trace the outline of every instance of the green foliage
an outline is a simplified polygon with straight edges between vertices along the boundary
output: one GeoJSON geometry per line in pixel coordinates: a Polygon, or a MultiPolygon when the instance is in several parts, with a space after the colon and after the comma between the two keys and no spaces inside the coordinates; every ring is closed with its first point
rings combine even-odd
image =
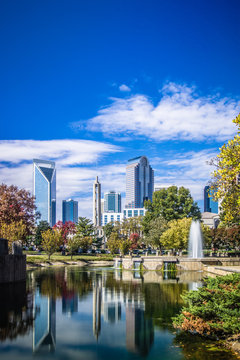
{"type": "Polygon", "coordinates": [[[151,228],[151,221],[161,216],[164,219],[168,222],[168,221],[186,218],[201,219],[201,213],[199,208],[196,202],[194,202],[189,190],[183,187],[171,186],[172,187],[162,189],[158,191],[154,192],[152,203],[150,200],[146,201],[144,205],[147,210],[146,214],[142,221],[142,224],[145,235],[149,235],[148,234],[151,228]]]}
{"type": "Polygon", "coordinates": [[[132,243],[130,239],[126,239],[125,241],[123,238],[120,242],[120,246],[119,247],[121,254],[123,254],[124,255],[128,253],[132,244],[132,243]]]}
{"type": "Polygon", "coordinates": [[[53,229],[49,229],[43,232],[42,233],[42,247],[44,250],[48,255],[48,259],[50,260],[50,256],[57,250],[62,242],[62,239],[61,234],[57,229],[51,230],[53,229]]]}
{"type": "Polygon", "coordinates": [[[206,225],[205,226],[202,222],[201,224],[201,229],[203,237],[203,243],[205,248],[210,248],[212,244],[212,232],[210,228],[206,225]]]}
{"type": "Polygon", "coordinates": [[[107,239],[109,239],[110,236],[114,229],[114,224],[111,222],[108,223],[103,227],[104,233],[107,239]]]}
{"type": "Polygon", "coordinates": [[[71,256],[71,260],[72,259],[73,253],[77,251],[80,246],[80,242],[78,237],[74,236],[72,236],[68,238],[67,247],[68,250],[71,256]]]}
{"type": "Polygon", "coordinates": [[[79,247],[84,251],[82,252],[87,252],[91,246],[93,242],[93,238],[90,236],[83,236],[83,237],[76,235],[75,237],[74,235],[75,241],[79,244],[78,248],[79,247]]]}
{"type": "Polygon", "coordinates": [[[160,239],[163,233],[167,230],[168,226],[168,224],[166,220],[161,216],[160,216],[156,218],[155,218],[150,221],[150,228],[145,239],[145,243],[146,241],[147,245],[151,245],[152,247],[156,247],[161,249],[162,246],[161,241],[160,239]]]}
{"type": "Polygon", "coordinates": [[[118,253],[119,249],[120,249],[121,239],[116,231],[115,231],[113,232],[112,232],[107,242],[107,246],[112,255],[118,253]]]}
{"type": "Polygon", "coordinates": [[[40,221],[36,228],[35,236],[35,240],[34,242],[36,246],[40,246],[42,242],[42,232],[46,231],[46,230],[50,229],[50,226],[48,222],[44,220],[45,221],[40,221]]]}
{"type": "Polygon", "coordinates": [[[217,157],[216,165],[217,169],[213,173],[213,182],[212,189],[216,189],[214,196],[215,200],[221,200],[221,219],[225,225],[232,226],[230,225],[240,224],[240,177],[239,179],[240,171],[240,114],[232,121],[238,126],[238,134],[234,136],[233,140],[229,140],[227,144],[224,144],[220,150],[220,153],[217,157]]]}
{"type": "Polygon", "coordinates": [[[76,235],[80,237],[89,237],[93,235],[94,231],[94,226],[92,222],[88,219],[85,217],[79,217],[78,221],[76,225],[76,235]]]}
{"type": "Polygon", "coordinates": [[[188,331],[195,332],[201,335],[212,337],[218,337],[223,338],[227,335],[237,334],[240,333],[240,274],[232,274],[226,276],[206,279],[203,287],[195,291],[191,291],[186,293],[182,296],[186,304],[179,315],[173,319],[174,323],[174,327],[178,328],[184,331],[188,331]]]}
{"type": "Polygon", "coordinates": [[[188,243],[189,233],[192,220],[191,218],[182,218],[184,219],[173,220],[168,223],[168,228],[162,235],[160,239],[161,242],[163,246],[167,249],[176,249],[180,250],[186,248],[188,243]]]}

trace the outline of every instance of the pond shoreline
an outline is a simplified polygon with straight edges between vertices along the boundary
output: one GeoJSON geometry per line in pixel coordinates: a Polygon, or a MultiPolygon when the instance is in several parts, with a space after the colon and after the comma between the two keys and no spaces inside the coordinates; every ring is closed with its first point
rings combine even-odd
{"type": "Polygon", "coordinates": [[[76,260],[60,261],[51,261],[51,258],[49,261],[45,262],[33,263],[35,262],[27,262],[27,271],[28,269],[37,268],[55,267],[64,266],[78,266],[82,267],[87,266],[112,266],[114,265],[114,261],[110,260],[109,261],[103,260],[95,260],[91,261],[87,260],[82,260],[74,261],[76,260]]]}

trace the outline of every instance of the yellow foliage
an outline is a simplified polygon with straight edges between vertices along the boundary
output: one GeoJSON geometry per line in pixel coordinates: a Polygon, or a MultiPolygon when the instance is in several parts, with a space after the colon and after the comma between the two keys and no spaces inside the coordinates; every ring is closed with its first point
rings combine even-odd
{"type": "Polygon", "coordinates": [[[3,223],[0,224],[0,238],[3,238],[8,240],[8,245],[10,249],[12,245],[12,242],[19,240],[21,240],[25,237],[27,228],[26,227],[22,220],[18,222],[13,222],[9,224],[3,223]]]}
{"type": "Polygon", "coordinates": [[[240,223],[240,134],[240,114],[232,121],[237,125],[238,129],[238,134],[234,136],[234,138],[230,140],[220,148],[220,153],[217,157],[217,169],[213,172],[214,182],[213,189],[217,190],[214,195],[215,200],[220,200],[221,202],[222,219],[224,223],[228,225],[240,223]]]}

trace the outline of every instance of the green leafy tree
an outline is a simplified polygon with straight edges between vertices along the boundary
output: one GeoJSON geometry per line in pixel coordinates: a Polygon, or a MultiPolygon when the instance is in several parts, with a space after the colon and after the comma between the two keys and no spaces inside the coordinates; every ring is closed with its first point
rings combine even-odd
{"type": "Polygon", "coordinates": [[[94,232],[95,229],[93,224],[90,220],[85,217],[79,217],[78,221],[76,225],[76,235],[77,235],[81,237],[88,237],[93,236],[94,232]]]}
{"type": "Polygon", "coordinates": [[[46,220],[42,221],[44,220],[40,221],[36,228],[35,237],[35,238],[34,242],[36,246],[40,246],[42,242],[42,232],[47,231],[45,230],[51,229],[49,224],[46,220]]]}
{"type": "Polygon", "coordinates": [[[161,241],[160,239],[162,235],[168,228],[168,223],[163,217],[159,216],[160,217],[155,218],[150,221],[150,229],[145,239],[145,243],[146,241],[147,245],[150,245],[155,248],[156,247],[160,249],[161,249],[162,246],[161,241]]]}
{"type": "Polygon", "coordinates": [[[147,210],[146,214],[142,220],[142,224],[145,236],[147,235],[151,228],[150,224],[152,220],[157,218],[160,216],[167,221],[168,221],[186,218],[201,219],[201,214],[200,209],[194,201],[188,189],[183,187],[171,186],[172,187],[162,189],[158,191],[154,192],[152,203],[150,200],[146,201],[144,205],[147,210]]]}
{"type": "Polygon", "coordinates": [[[190,228],[192,220],[191,218],[185,218],[183,219],[173,220],[169,222],[168,227],[168,229],[161,235],[160,240],[163,246],[167,249],[174,249],[181,250],[185,248],[187,248],[188,241],[190,228]]]}
{"type": "Polygon", "coordinates": [[[174,327],[181,329],[183,331],[188,331],[202,335],[207,337],[224,338],[229,335],[238,334],[240,333],[240,324],[239,320],[240,316],[240,274],[232,274],[230,275],[213,278],[208,277],[202,287],[195,291],[191,291],[182,296],[186,304],[186,305],[178,316],[174,318],[174,327]]]}
{"type": "Polygon", "coordinates": [[[43,232],[42,233],[42,247],[44,251],[48,254],[48,258],[50,261],[50,256],[59,249],[60,244],[61,246],[62,241],[62,237],[60,232],[56,229],[52,230],[53,229],[49,229],[43,232]]]}
{"type": "Polygon", "coordinates": [[[120,240],[119,249],[122,255],[124,255],[128,253],[132,244],[131,240],[129,239],[123,240],[125,239],[122,239],[120,240]]]}
{"type": "Polygon", "coordinates": [[[109,238],[114,229],[114,224],[111,222],[108,223],[103,227],[104,233],[107,239],[109,238]]]}
{"type": "Polygon", "coordinates": [[[73,254],[77,251],[81,244],[81,243],[79,238],[75,236],[69,236],[67,244],[67,248],[71,256],[71,261],[72,259],[73,254]]]}
{"type": "Polygon", "coordinates": [[[121,239],[116,231],[112,232],[107,242],[107,246],[111,254],[115,254],[119,251],[121,243],[121,239]]]}
{"type": "Polygon", "coordinates": [[[237,126],[237,135],[235,135],[233,139],[229,140],[228,143],[223,145],[220,150],[220,153],[217,157],[215,162],[213,159],[212,163],[217,167],[213,174],[213,180],[212,189],[216,191],[214,191],[214,196],[215,200],[221,201],[221,219],[225,225],[232,226],[230,225],[240,224],[240,113],[233,121],[237,126]]]}
{"type": "Polygon", "coordinates": [[[83,252],[87,252],[92,245],[93,241],[93,238],[90,236],[80,236],[76,235],[75,237],[77,242],[78,242],[79,246],[83,251],[83,252]]]}

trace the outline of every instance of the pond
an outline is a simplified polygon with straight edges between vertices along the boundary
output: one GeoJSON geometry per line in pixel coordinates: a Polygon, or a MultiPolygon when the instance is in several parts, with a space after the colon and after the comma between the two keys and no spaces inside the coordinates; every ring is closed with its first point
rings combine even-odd
{"type": "Polygon", "coordinates": [[[182,335],[173,329],[171,318],[178,313],[183,303],[180,295],[186,290],[191,289],[195,290],[201,285],[202,273],[198,272],[186,272],[176,276],[168,272],[164,273],[152,271],[144,273],[137,271],[124,271],[107,268],[97,268],[62,267],[58,268],[28,271],[27,282],[0,286],[0,359],[26,360],[34,357],[38,359],[82,359],[86,360],[99,359],[112,359],[116,360],[147,359],[175,360],[190,359],[206,360],[217,359],[232,360],[237,358],[230,352],[219,347],[215,344],[193,335],[182,335]]]}

